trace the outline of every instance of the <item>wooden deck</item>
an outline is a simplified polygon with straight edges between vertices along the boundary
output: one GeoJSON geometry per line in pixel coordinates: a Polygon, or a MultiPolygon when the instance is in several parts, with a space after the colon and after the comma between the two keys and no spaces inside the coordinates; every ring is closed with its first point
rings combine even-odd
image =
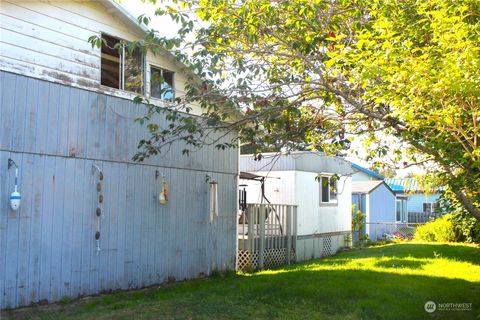
{"type": "Polygon", "coordinates": [[[241,270],[248,269],[260,269],[271,266],[285,263],[289,264],[294,257],[297,231],[297,207],[292,205],[272,204],[247,204],[246,210],[240,213],[238,224],[238,242],[237,269],[241,270]]]}

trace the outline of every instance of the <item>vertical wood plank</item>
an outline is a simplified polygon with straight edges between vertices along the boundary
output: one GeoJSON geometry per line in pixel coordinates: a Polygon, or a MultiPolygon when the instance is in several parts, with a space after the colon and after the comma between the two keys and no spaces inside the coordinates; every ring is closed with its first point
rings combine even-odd
{"type": "Polygon", "coordinates": [[[53,184],[53,198],[52,227],[50,232],[52,233],[52,241],[50,247],[51,254],[50,273],[50,300],[55,301],[63,297],[61,296],[62,264],[62,251],[63,240],[62,238],[63,232],[65,193],[66,186],[65,181],[65,175],[66,163],[64,158],[55,157],[55,163],[54,172],[52,180],[53,184]]]}
{"type": "Polygon", "coordinates": [[[15,83],[15,89],[14,93],[15,99],[15,103],[13,109],[13,113],[12,138],[12,146],[11,150],[16,151],[21,151],[24,149],[25,139],[26,106],[27,98],[27,81],[21,77],[17,77],[15,83]]]}
{"type": "MultiPolygon", "coordinates": [[[[81,292],[81,278],[82,256],[82,240],[83,224],[82,220],[84,215],[83,208],[83,196],[85,192],[84,181],[85,161],[74,159],[74,170],[75,174],[73,184],[74,182],[74,190],[73,197],[74,201],[73,214],[73,222],[71,238],[72,245],[71,250],[72,254],[71,263],[70,296],[78,296],[81,292]]],[[[66,287],[65,282],[63,287],[66,287]]]]}
{"type": "Polygon", "coordinates": [[[33,182],[32,178],[33,172],[33,156],[28,154],[23,154],[22,161],[20,165],[21,171],[19,183],[19,190],[24,196],[22,200],[21,207],[18,212],[19,222],[18,264],[17,271],[17,304],[22,305],[26,305],[29,301],[29,296],[28,292],[29,288],[29,258],[31,245],[30,240],[30,228],[32,212],[32,200],[33,189],[32,191],[33,182]]]}
{"type": "Polygon", "coordinates": [[[54,182],[55,170],[55,159],[52,157],[45,157],[44,173],[43,178],[43,192],[42,196],[43,200],[42,207],[41,247],[40,258],[41,256],[40,269],[39,296],[39,300],[47,299],[51,299],[50,290],[51,268],[51,260],[52,254],[51,250],[52,246],[52,231],[53,219],[55,186],[54,182]]]}
{"type": "MultiPolygon", "coordinates": [[[[0,308],[6,307],[5,301],[5,297],[6,267],[6,258],[7,246],[5,245],[7,242],[7,210],[9,210],[8,203],[7,201],[0,201],[0,268],[0,289],[2,294],[0,294],[0,308]]],[[[7,170],[0,170],[0,194],[4,195],[8,195],[11,191],[9,189],[9,180],[8,178],[9,174],[7,170]]],[[[9,153],[0,150],[0,165],[5,166],[8,160],[9,153]]],[[[0,80],[3,80],[3,73],[0,73],[0,80]]],[[[0,112],[1,115],[1,109],[0,112]]]]}
{"type": "MultiPolygon", "coordinates": [[[[12,150],[12,139],[14,120],[14,108],[16,100],[15,94],[16,80],[16,75],[9,73],[3,73],[4,75],[3,82],[1,83],[2,87],[2,96],[1,94],[2,107],[0,110],[2,125],[0,128],[0,148],[7,150],[12,150]]],[[[19,96],[18,99],[22,99],[19,96]]]]}
{"type": "Polygon", "coordinates": [[[26,102],[25,118],[26,116],[24,132],[25,130],[25,139],[24,144],[23,151],[28,152],[35,152],[35,143],[36,139],[35,134],[37,123],[37,117],[38,99],[40,95],[39,90],[39,81],[32,79],[27,79],[24,81],[28,81],[28,86],[26,102]]]}
{"type": "Polygon", "coordinates": [[[77,224],[78,219],[74,212],[75,209],[78,204],[78,198],[77,173],[75,169],[75,159],[65,159],[65,180],[64,197],[69,201],[65,201],[62,209],[63,219],[63,223],[59,232],[61,235],[61,253],[60,286],[60,297],[68,297],[74,294],[79,294],[75,291],[74,284],[76,276],[72,271],[72,266],[77,265],[78,249],[77,237],[78,223],[77,224]]]}
{"type": "Polygon", "coordinates": [[[83,295],[90,293],[90,288],[89,277],[91,257],[90,253],[92,250],[91,240],[92,228],[92,221],[95,213],[94,200],[92,196],[91,187],[92,165],[90,161],[84,161],[83,178],[81,201],[82,230],[81,235],[81,245],[80,288],[80,294],[83,295]]]}
{"type": "MultiPolygon", "coordinates": [[[[6,253],[5,256],[5,271],[4,275],[5,279],[4,286],[4,303],[5,307],[12,307],[16,306],[17,290],[17,274],[18,252],[18,245],[19,215],[18,217],[19,212],[14,212],[9,208],[5,211],[6,221],[6,240],[4,243],[6,253]]],[[[14,174],[12,169],[7,172],[7,186],[14,186],[14,174]]],[[[17,154],[7,153],[7,159],[12,158],[17,164],[21,164],[21,158],[17,154]]]]}
{"type": "Polygon", "coordinates": [[[45,119],[47,127],[46,134],[46,141],[45,150],[47,154],[56,154],[60,152],[58,144],[58,137],[60,133],[59,126],[59,101],[60,93],[63,89],[56,84],[51,83],[49,86],[48,109],[48,115],[46,119],[45,119]]]}
{"type": "Polygon", "coordinates": [[[128,179],[128,169],[126,164],[119,164],[118,167],[118,192],[116,196],[117,202],[117,236],[118,236],[116,248],[117,248],[116,255],[116,283],[115,287],[120,289],[126,289],[125,268],[125,258],[126,218],[126,202],[128,179]]]}
{"type": "Polygon", "coordinates": [[[68,136],[67,155],[70,157],[76,157],[78,150],[77,151],[78,143],[77,145],[78,137],[78,126],[79,116],[80,94],[80,89],[75,88],[71,88],[70,93],[70,100],[68,108],[69,112],[68,123],[68,136]]]}
{"type": "Polygon", "coordinates": [[[133,288],[134,274],[134,233],[136,232],[136,228],[134,227],[135,207],[135,201],[136,173],[135,171],[136,165],[127,164],[126,202],[125,206],[126,210],[125,229],[125,239],[124,276],[126,284],[126,288],[133,288]]]}
{"type": "Polygon", "coordinates": [[[30,302],[37,302],[39,299],[40,273],[40,266],[42,243],[42,237],[41,233],[42,227],[42,220],[43,213],[42,209],[44,200],[43,193],[43,188],[45,157],[37,156],[33,156],[32,188],[32,209],[31,218],[30,241],[29,270],[29,280],[30,302]]]}
{"type": "Polygon", "coordinates": [[[85,144],[87,158],[97,158],[97,151],[99,147],[99,132],[98,134],[100,120],[98,115],[99,113],[98,103],[100,99],[100,96],[94,93],[90,92],[88,99],[88,108],[87,127],[86,146],[85,144]]]}
{"type": "Polygon", "coordinates": [[[74,148],[76,149],[76,157],[86,157],[86,151],[88,144],[87,134],[88,116],[89,109],[90,103],[90,98],[91,94],[85,90],[79,90],[78,103],[77,128],[77,135],[76,144],[74,148]]]}
{"type": "MultiPolygon", "coordinates": [[[[89,249],[90,262],[89,279],[89,284],[91,292],[95,293],[100,292],[100,286],[99,273],[101,252],[97,254],[97,243],[95,238],[95,234],[97,230],[97,227],[105,214],[105,210],[103,209],[100,217],[96,217],[95,211],[97,207],[103,208],[99,205],[98,198],[96,189],[96,185],[98,181],[98,173],[91,171],[86,184],[85,191],[89,196],[92,199],[89,208],[91,208],[92,212],[91,214],[92,218],[87,238],[88,239],[87,246],[89,249]]],[[[89,163],[87,170],[92,168],[93,164],[100,165],[102,164],[93,161],[89,163]]],[[[105,176],[101,183],[103,188],[105,188],[105,176]]],[[[104,239],[100,238],[100,243],[104,239]]]]}

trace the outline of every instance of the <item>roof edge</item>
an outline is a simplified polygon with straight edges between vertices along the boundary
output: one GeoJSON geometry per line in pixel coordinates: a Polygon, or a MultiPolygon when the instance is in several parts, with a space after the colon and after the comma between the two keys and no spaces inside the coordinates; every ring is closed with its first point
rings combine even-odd
{"type": "Polygon", "coordinates": [[[358,169],[357,170],[366,174],[382,180],[385,180],[385,177],[371,170],[365,168],[352,162],[351,164],[354,169],[358,169]]]}

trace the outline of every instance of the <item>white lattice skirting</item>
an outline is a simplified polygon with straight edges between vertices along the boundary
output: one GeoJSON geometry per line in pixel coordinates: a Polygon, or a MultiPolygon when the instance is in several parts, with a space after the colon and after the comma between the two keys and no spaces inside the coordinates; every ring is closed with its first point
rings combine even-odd
{"type": "MultiPolygon", "coordinates": [[[[246,272],[255,270],[259,268],[259,252],[250,252],[246,250],[239,250],[237,254],[237,270],[246,272]]],[[[287,263],[286,248],[280,249],[269,249],[265,250],[264,255],[264,268],[266,269],[286,264],[287,263]]],[[[292,262],[296,261],[296,257],[294,248],[290,252],[290,261],[292,262]]]]}

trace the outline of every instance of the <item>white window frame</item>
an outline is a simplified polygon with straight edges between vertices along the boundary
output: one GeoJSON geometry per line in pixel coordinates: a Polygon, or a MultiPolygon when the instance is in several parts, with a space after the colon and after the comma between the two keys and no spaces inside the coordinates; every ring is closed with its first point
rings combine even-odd
{"type": "Polygon", "coordinates": [[[398,222],[408,222],[408,200],[409,199],[401,197],[403,198],[396,198],[395,207],[395,221],[398,222]],[[400,220],[397,220],[397,204],[399,201],[401,205],[400,220]]]}
{"type": "Polygon", "coordinates": [[[330,183],[331,185],[331,178],[335,175],[331,174],[327,174],[323,173],[318,176],[319,178],[319,203],[321,206],[324,205],[337,205],[338,203],[338,179],[335,183],[336,185],[335,187],[337,191],[336,194],[336,199],[331,200],[331,188],[330,183]],[[328,200],[327,202],[323,201],[323,180],[324,178],[328,179],[328,200]]]}
{"type": "Polygon", "coordinates": [[[428,202],[423,202],[422,207],[423,213],[435,213],[435,208],[436,210],[435,205],[438,209],[438,202],[436,201],[432,202],[430,201],[426,201],[428,202]],[[430,211],[425,211],[424,208],[425,204],[429,205],[430,207],[430,211]]]}
{"type": "Polygon", "coordinates": [[[174,102],[176,97],[175,80],[176,76],[176,72],[162,66],[150,63],[149,64],[148,81],[149,89],[148,96],[153,99],[159,100],[160,101],[173,103],[174,102]],[[172,101],[167,100],[160,98],[152,96],[152,85],[151,81],[152,73],[152,69],[156,69],[162,71],[162,78],[163,76],[163,71],[167,71],[172,73],[172,92],[173,96],[172,101]]]}

